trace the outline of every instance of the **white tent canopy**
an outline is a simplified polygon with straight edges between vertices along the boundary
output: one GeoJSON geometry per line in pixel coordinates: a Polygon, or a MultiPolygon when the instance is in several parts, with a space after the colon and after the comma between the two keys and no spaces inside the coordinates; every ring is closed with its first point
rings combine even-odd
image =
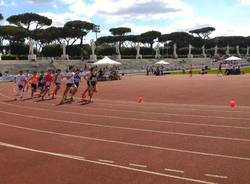
{"type": "Polygon", "coordinates": [[[162,60],[155,63],[157,65],[167,65],[171,64],[165,61],[162,60]]]}
{"type": "Polygon", "coordinates": [[[104,58],[92,64],[97,65],[121,65],[121,63],[110,59],[109,57],[105,56],[104,58]]]}
{"type": "Polygon", "coordinates": [[[228,58],[224,61],[238,61],[242,59],[234,56],[232,56],[228,58]]]}

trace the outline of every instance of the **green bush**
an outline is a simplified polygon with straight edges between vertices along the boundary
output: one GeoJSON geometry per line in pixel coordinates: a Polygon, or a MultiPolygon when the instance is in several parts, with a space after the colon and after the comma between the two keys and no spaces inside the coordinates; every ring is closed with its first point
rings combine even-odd
{"type": "Polygon", "coordinates": [[[62,47],[60,45],[56,44],[52,45],[47,45],[42,48],[42,53],[41,51],[42,56],[47,57],[57,57],[62,55],[63,51],[62,47]]]}
{"type": "Polygon", "coordinates": [[[25,45],[21,43],[12,43],[9,45],[10,53],[13,55],[28,55],[29,51],[29,46],[27,45],[25,45]]]}
{"type": "Polygon", "coordinates": [[[26,55],[21,55],[17,57],[19,58],[17,59],[22,60],[28,60],[28,56],[26,55]]]}
{"type": "Polygon", "coordinates": [[[14,55],[2,55],[2,60],[16,60],[18,58],[14,55]]]}
{"type": "Polygon", "coordinates": [[[86,58],[86,56],[88,57],[91,53],[91,49],[89,45],[87,44],[83,45],[71,45],[67,46],[66,51],[68,55],[74,57],[72,56],[76,57],[75,56],[86,58]]]}
{"type": "Polygon", "coordinates": [[[130,56],[134,56],[135,57],[137,53],[136,49],[134,48],[128,48],[122,47],[121,50],[121,55],[130,56]]]}
{"type": "Polygon", "coordinates": [[[107,46],[104,47],[100,46],[101,47],[97,47],[96,52],[97,55],[105,56],[109,56],[117,54],[116,53],[116,48],[115,47],[107,46]]]}

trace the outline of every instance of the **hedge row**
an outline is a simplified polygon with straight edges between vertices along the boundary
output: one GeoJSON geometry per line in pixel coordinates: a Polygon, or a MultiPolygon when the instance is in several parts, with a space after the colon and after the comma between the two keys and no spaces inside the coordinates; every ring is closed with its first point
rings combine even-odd
{"type": "MultiPolygon", "coordinates": [[[[9,49],[12,55],[2,55],[2,60],[13,60],[18,59],[23,60],[27,60],[28,50],[29,49],[27,45],[17,44],[12,44],[4,49],[9,49]]],[[[88,59],[91,54],[91,49],[89,45],[85,45],[81,46],[79,45],[73,45],[71,46],[67,46],[66,50],[71,59],[88,59]]],[[[61,57],[63,50],[61,45],[48,45],[42,48],[42,52],[37,56],[42,57],[61,57]]],[[[106,45],[97,46],[96,53],[99,56],[112,56],[116,55],[116,51],[115,47],[110,46],[106,45]]],[[[121,52],[122,58],[135,58],[137,52],[135,48],[126,48],[122,47],[121,52]]],[[[143,55],[143,58],[153,58],[155,54],[155,50],[147,47],[141,47],[140,50],[140,54],[143,55]]],[[[189,50],[188,46],[184,48],[177,49],[177,53],[179,57],[187,57],[189,50]]],[[[166,48],[160,50],[161,55],[165,56],[172,57],[173,51],[172,47],[166,48]]],[[[202,48],[192,48],[192,54],[197,56],[202,54],[202,48]]],[[[214,48],[209,48],[211,49],[206,49],[206,54],[213,56],[214,54],[214,48]]],[[[226,54],[226,48],[218,48],[218,54],[226,54]]],[[[240,53],[245,56],[246,53],[246,48],[240,48],[240,53]]],[[[236,48],[230,48],[230,54],[236,54],[236,48]]]]}

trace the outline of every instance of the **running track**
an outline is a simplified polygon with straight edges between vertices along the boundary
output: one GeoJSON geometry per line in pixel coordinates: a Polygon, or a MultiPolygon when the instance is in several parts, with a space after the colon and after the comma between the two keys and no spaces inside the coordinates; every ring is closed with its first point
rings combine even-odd
{"type": "Polygon", "coordinates": [[[121,81],[106,82],[100,83],[97,95],[94,103],[82,106],[76,103],[57,106],[59,99],[40,102],[36,102],[32,100],[18,101],[12,101],[14,89],[14,83],[0,84],[0,184],[80,184],[84,183],[91,184],[169,184],[198,183],[209,184],[218,183],[247,184],[250,180],[250,109],[249,88],[250,75],[217,78],[216,76],[196,76],[190,79],[186,76],[146,77],[142,76],[126,77],[121,81]],[[235,97],[239,106],[234,109],[229,109],[228,102],[231,97],[235,97]],[[135,101],[140,95],[144,96],[145,102],[140,104],[135,101]]]}

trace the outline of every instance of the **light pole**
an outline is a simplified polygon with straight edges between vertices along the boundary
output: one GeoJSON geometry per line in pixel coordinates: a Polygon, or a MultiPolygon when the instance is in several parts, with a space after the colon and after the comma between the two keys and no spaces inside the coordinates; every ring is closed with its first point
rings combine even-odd
{"type": "Polygon", "coordinates": [[[99,32],[100,34],[100,25],[94,25],[92,33],[93,32],[97,33],[96,34],[96,39],[97,41],[97,36],[99,32]]]}

